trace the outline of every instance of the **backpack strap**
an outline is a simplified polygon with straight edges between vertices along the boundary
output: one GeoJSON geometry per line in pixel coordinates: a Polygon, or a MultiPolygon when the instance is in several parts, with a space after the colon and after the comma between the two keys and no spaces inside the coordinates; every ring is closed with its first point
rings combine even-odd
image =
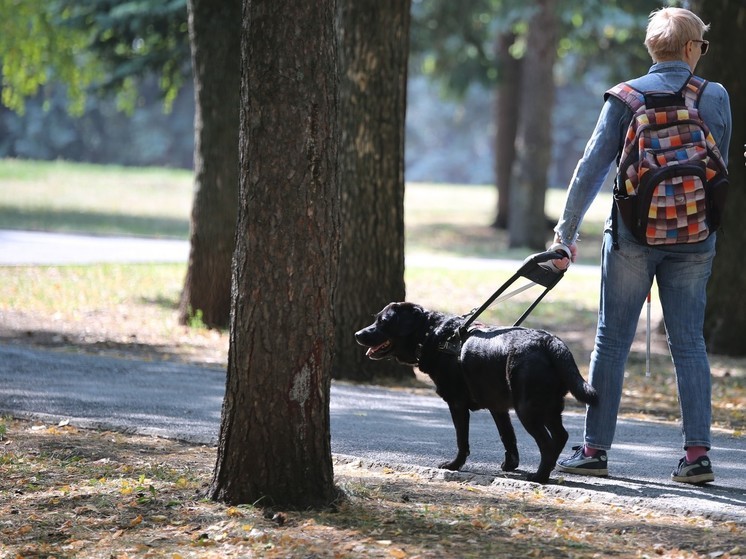
{"type": "MultiPolygon", "coordinates": [[[[634,121],[634,116],[640,108],[645,105],[645,98],[644,93],[637,90],[625,82],[622,82],[605,92],[604,99],[606,102],[612,96],[618,99],[622,102],[631,110],[634,121]]],[[[618,235],[618,210],[615,203],[613,203],[611,217],[612,245],[614,250],[619,250],[618,235]]],[[[619,167],[621,156],[622,156],[623,146],[621,146],[617,158],[617,168],[619,167]]],[[[618,175],[614,180],[618,182],[618,175]]]]}
{"type": "Polygon", "coordinates": [[[637,112],[637,110],[645,104],[645,98],[643,93],[632,87],[624,81],[605,92],[604,97],[605,102],[611,96],[615,97],[624,103],[631,109],[633,114],[637,112]]]}
{"type": "Polygon", "coordinates": [[[694,108],[697,108],[703,92],[709,82],[706,80],[692,74],[689,78],[683,85],[680,91],[683,93],[686,102],[694,108]]]}

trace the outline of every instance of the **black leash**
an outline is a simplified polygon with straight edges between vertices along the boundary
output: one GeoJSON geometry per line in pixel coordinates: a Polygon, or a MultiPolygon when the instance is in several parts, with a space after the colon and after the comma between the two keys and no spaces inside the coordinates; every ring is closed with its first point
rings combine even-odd
{"type": "Polygon", "coordinates": [[[564,276],[566,269],[562,270],[553,265],[550,261],[566,258],[570,256],[564,249],[556,249],[534,254],[526,258],[521,266],[512,277],[501,286],[479,307],[462,316],[467,319],[450,338],[439,347],[443,352],[459,354],[462,342],[468,337],[469,328],[484,311],[517,280],[524,277],[535,284],[543,286],[544,290],[512,326],[519,326],[524,321],[545,296],[564,276]]]}

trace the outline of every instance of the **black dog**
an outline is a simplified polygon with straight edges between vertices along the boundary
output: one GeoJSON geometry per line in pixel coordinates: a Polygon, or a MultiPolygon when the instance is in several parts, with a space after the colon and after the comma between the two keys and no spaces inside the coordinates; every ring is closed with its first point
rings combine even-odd
{"type": "Polygon", "coordinates": [[[570,391],[577,400],[587,404],[596,404],[597,392],[582,378],[570,351],[560,339],[544,331],[517,327],[477,327],[464,334],[460,342],[449,346],[448,341],[459,340],[458,331],[464,319],[426,310],[417,304],[405,303],[389,303],[377,316],[374,323],[354,334],[358,343],[368,348],[367,355],[372,359],[394,358],[403,363],[417,367],[433,379],[437,392],[448,404],[456,432],[458,453],[454,460],[441,464],[442,469],[459,470],[469,454],[469,425],[470,411],[488,409],[493,417],[505,449],[505,460],[501,466],[504,471],[513,471],[518,467],[519,459],[515,436],[508,409],[514,408],[519,419],[540,448],[541,460],[537,472],[528,476],[529,481],[545,483],[569,437],[561,422],[565,395],[570,391]]]}

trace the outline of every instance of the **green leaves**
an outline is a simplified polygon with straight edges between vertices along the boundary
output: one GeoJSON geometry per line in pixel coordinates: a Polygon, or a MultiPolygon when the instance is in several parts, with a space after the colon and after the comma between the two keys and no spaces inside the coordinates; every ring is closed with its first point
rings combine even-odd
{"type": "Polygon", "coordinates": [[[56,82],[66,86],[70,113],[77,116],[83,114],[87,94],[93,89],[117,92],[119,109],[131,113],[137,104],[139,80],[148,73],[159,73],[165,108],[169,109],[190,71],[189,41],[185,0],[174,0],[164,3],[153,0],[145,0],[113,3],[108,0],[96,0],[81,3],[68,0],[0,0],[0,74],[2,78],[2,104],[23,115],[25,99],[38,94],[45,84],[56,82]]]}
{"type": "Polygon", "coordinates": [[[65,13],[55,11],[59,3],[42,0],[0,0],[0,53],[2,80],[2,104],[22,114],[24,110],[24,99],[37,94],[41,87],[52,80],[57,80],[67,85],[71,114],[82,114],[85,102],[85,90],[99,70],[94,60],[84,52],[87,41],[85,33],[68,27],[64,23],[65,13]]]}

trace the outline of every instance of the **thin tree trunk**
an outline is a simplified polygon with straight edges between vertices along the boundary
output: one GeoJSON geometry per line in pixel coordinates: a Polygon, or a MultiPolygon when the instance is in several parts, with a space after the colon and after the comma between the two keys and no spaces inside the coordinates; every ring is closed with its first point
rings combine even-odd
{"type": "Polygon", "coordinates": [[[241,58],[240,199],[233,276],[233,295],[228,372],[215,473],[210,492],[213,498],[230,503],[253,503],[300,508],[326,506],[336,498],[331,457],[329,405],[331,364],[334,338],[332,309],[339,254],[339,215],[337,103],[338,96],[334,0],[290,0],[280,3],[275,0],[244,0],[241,58]]]}
{"type": "Polygon", "coordinates": [[[195,183],[191,222],[189,263],[180,302],[179,313],[181,323],[186,323],[196,315],[209,327],[223,328],[228,326],[230,310],[231,259],[233,255],[238,198],[239,53],[241,0],[188,0],[190,42],[192,54],[195,95],[195,150],[194,155],[195,183]]]}
{"type": "Polygon", "coordinates": [[[509,247],[526,247],[540,250],[544,248],[549,236],[544,208],[548,170],[551,158],[551,126],[555,87],[553,77],[553,69],[556,57],[558,30],[558,19],[557,0],[537,0],[538,10],[529,23],[526,58],[523,65],[520,114],[516,146],[516,160],[510,196],[509,247]]]}
{"type": "Polygon", "coordinates": [[[500,229],[507,229],[510,205],[511,175],[516,153],[515,146],[520,107],[521,75],[521,60],[513,57],[509,50],[517,36],[513,33],[500,34],[497,43],[497,53],[499,76],[499,81],[496,90],[496,121],[495,166],[496,183],[498,194],[497,200],[496,217],[492,227],[500,229]]]}
{"type": "Polygon", "coordinates": [[[392,361],[373,361],[366,358],[365,353],[354,341],[353,333],[370,322],[371,316],[389,302],[404,300],[404,133],[410,10],[410,0],[340,0],[337,26],[340,45],[340,181],[342,193],[342,229],[339,280],[335,299],[336,345],[333,372],[335,378],[366,380],[380,376],[412,376],[412,370],[392,361]]]}

